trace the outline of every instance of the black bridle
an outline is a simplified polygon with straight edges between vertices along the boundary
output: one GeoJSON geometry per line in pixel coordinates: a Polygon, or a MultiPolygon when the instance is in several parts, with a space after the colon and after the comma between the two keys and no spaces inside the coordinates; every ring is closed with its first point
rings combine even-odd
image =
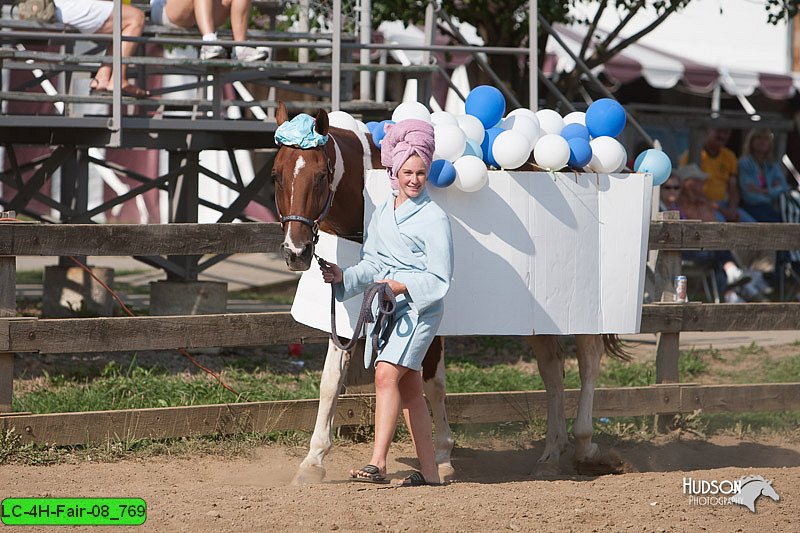
{"type": "Polygon", "coordinates": [[[289,222],[299,222],[307,226],[311,229],[313,237],[313,244],[316,245],[319,239],[319,227],[326,217],[331,207],[334,194],[333,186],[334,173],[333,162],[327,151],[327,142],[322,146],[322,151],[325,157],[328,177],[328,195],[323,208],[319,215],[313,220],[304,216],[295,214],[281,215],[279,204],[276,196],[276,210],[282,227],[289,222]]]}

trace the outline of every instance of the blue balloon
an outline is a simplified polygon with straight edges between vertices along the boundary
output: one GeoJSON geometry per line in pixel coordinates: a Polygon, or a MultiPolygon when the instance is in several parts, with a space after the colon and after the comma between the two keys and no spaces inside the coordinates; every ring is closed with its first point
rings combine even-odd
{"type": "Polygon", "coordinates": [[[483,159],[485,163],[496,168],[500,168],[500,166],[493,157],[492,148],[494,142],[497,136],[505,131],[501,128],[497,127],[493,127],[486,130],[483,142],[481,143],[481,147],[483,154],[483,159]]]}
{"type": "Polygon", "coordinates": [[[374,135],[374,130],[380,123],[376,121],[371,121],[366,123],[366,126],[369,132],[374,135]]]}
{"type": "Polygon", "coordinates": [[[505,113],[505,100],[501,91],[494,87],[486,85],[475,87],[468,95],[465,102],[465,112],[478,118],[486,129],[494,127],[501,120],[505,113]]]}
{"type": "Polygon", "coordinates": [[[626,122],[626,116],[624,108],[615,100],[608,98],[603,98],[592,103],[587,110],[585,121],[588,131],[593,138],[604,136],[616,137],[624,129],[626,122]]]}
{"type": "Polygon", "coordinates": [[[376,127],[372,134],[373,138],[373,142],[380,148],[382,143],[382,141],[385,136],[385,124],[395,124],[395,122],[391,120],[382,120],[376,127]]]}
{"type": "Polygon", "coordinates": [[[442,159],[432,161],[432,164],[428,176],[428,181],[433,185],[440,188],[448,187],[456,180],[456,170],[454,166],[450,161],[442,159]]]}
{"type": "Polygon", "coordinates": [[[670,159],[664,151],[653,149],[648,149],[639,154],[636,158],[634,164],[634,172],[649,173],[653,175],[653,185],[656,186],[660,185],[667,181],[672,171],[672,167],[670,159]]]}
{"type": "Polygon", "coordinates": [[[568,163],[569,167],[584,167],[592,160],[592,150],[589,141],[581,137],[574,137],[567,140],[570,150],[570,155],[568,163]]]}
{"type": "Polygon", "coordinates": [[[477,141],[468,138],[467,140],[465,149],[463,155],[472,155],[477,157],[483,160],[483,154],[481,146],[477,141]]]}
{"type": "Polygon", "coordinates": [[[583,138],[588,142],[590,139],[590,135],[588,129],[584,125],[577,123],[572,123],[565,126],[560,133],[561,136],[568,141],[573,138],[583,138]]]}

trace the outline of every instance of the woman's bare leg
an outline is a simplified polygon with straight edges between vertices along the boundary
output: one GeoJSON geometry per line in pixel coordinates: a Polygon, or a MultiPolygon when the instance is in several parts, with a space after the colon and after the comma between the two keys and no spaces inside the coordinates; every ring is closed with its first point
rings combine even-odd
{"type": "Polygon", "coordinates": [[[433,440],[431,419],[427,404],[423,395],[423,382],[421,372],[408,370],[400,380],[399,389],[402,400],[404,416],[420,463],[420,469],[426,481],[434,483],[440,482],[438,468],[435,459],[435,452],[433,440]]]}
{"type": "MultiPolygon", "coordinates": [[[[381,361],[376,365],[375,383],[376,391],[375,426],[375,441],[370,463],[380,469],[381,473],[385,474],[388,451],[394,435],[397,421],[401,408],[400,383],[401,379],[409,370],[408,368],[381,361]]],[[[352,470],[350,476],[361,477],[358,470],[352,470]]]]}
{"type": "MultiPolygon", "coordinates": [[[[143,12],[139,9],[130,5],[122,4],[122,9],[121,32],[123,36],[136,37],[141,35],[144,25],[145,18],[143,12]]],[[[112,69],[110,65],[104,65],[99,68],[95,78],[95,83],[91,84],[93,88],[111,90],[112,88],[112,81],[111,77],[112,69]]],[[[136,49],[137,43],[133,42],[123,42],[121,46],[122,56],[127,57],[132,56],[136,49]]],[[[113,13],[96,33],[103,34],[109,34],[113,32],[113,13]]],[[[124,63],[121,67],[121,76],[123,88],[127,85],[127,81],[126,73],[127,67],[124,63]]],[[[114,52],[110,46],[107,51],[107,55],[111,55],[114,52]]]]}

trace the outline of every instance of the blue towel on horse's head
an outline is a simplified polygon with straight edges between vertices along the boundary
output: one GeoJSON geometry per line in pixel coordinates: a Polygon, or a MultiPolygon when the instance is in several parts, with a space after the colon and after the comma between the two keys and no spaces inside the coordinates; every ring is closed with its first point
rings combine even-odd
{"type": "Polygon", "coordinates": [[[281,124],[276,130],[274,138],[277,144],[282,145],[296,146],[302,149],[314,148],[325,144],[328,139],[328,135],[321,135],[315,131],[315,119],[309,115],[305,114],[299,114],[292,119],[281,124]]]}

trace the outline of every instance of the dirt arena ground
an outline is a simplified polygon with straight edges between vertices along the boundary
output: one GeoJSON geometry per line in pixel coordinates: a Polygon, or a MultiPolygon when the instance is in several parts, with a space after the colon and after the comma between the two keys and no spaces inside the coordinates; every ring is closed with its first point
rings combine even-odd
{"type": "MultiPolygon", "coordinates": [[[[400,488],[351,482],[346,478],[350,468],[363,464],[369,453],[369,444],[336,446],[327,460],[328,474],[326,483],[297,487],[289,484],[305,449],[276,446],[260,447],[250,457],[230,459],[210,456],[189,459],[163,457],[114,463],[84,462],[51,466],[0,465],[2,497],[142,497],[148,505],[147,531],[465,531],[666,531],[773,532],[796,531],[800,515],[800,445],[775,438],[766,443],[719,436],[706,440],[670,437],[650,442],[618,441],[617,450],[636,472],[596,478],[569,475],[544,480],[529,477],[544,443],[538,441],[526,450],[499,442],[486,442],[459,447],[453,456],[458,479],[443,487],[400,488]],[[761,475],[770,480],[781,499],[777,502],[763,496],[756,501],[756,514],[739,505],[717,506],[692,505],[682,490],[683,477],[717,481],[737,479],[745,475],[761,475]]],[[[389,467],[390,477],[400,478],[415,466],[411,446],[403,443],[393,445],[389,467]]],[[[570,469],[568,456],[564,458],[565,472],[570,469]]]]}

